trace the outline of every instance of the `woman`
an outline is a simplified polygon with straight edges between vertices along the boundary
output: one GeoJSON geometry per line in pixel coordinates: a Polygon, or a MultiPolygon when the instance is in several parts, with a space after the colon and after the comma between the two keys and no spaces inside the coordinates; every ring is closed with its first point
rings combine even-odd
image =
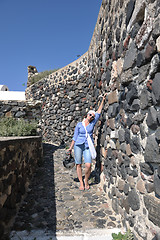
{"type": "MultiPolygon", "coordinates": [[[[78,178],[80,182],[80,185],[79,189],[82,190],[86,189],[89,190],[89,185],[88,181],[91,171],[91,164],[92,160],[91,155],[88,144],[86,136],[86,132],[82,122],[80,122],[76,125],[75,129],[73,139],[70,146],[69,150],[71,152],[74,146],[74,153],[76,166],[77,174],[78,178]],[[82,174],[82,156],[84,157],[85,167],[85,176],[84,183],[83,185],[82,174]]],[[[83,121],[86,127],[86,129],[92,140],[94,143],[93,137],[93,133],[94,127],[99,118],[103,107],[104,101],[106,97],[107,94],[106,93],[103,97],[102,101],[97,111],[97,112],[90,110],[87,114],[87,116],[83,121]]]]}

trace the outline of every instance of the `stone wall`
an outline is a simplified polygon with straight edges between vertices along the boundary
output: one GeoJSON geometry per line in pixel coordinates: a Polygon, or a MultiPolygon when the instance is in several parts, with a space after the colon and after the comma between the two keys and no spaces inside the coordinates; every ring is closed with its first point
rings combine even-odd
{"type": "Polygon", "coordinates": [[[0,101],[0,117],[7,117],[22,118],[30,120],[35,120],[39,121],[41,118],[41,101],[31,101],[33,102],[27,101],[12,101],[8,100],[10,101],[0,101]]]}
{"type": "Polygon", "coordinates": [[[27,88],[26,93],[27,98],[31,100],[42,100],[42,120],[43,138],[47,141],[70,143],[73,133],[77,121],[81,121],[83,117],[90,108],[97,110],[101,97],[101,93],[108,92],[108,100],[103,109],[101,118],[95,129],[95,137],[98,155],[97,161],[103,162],[103,173],[101,176],[101,181],[102,187],[113,208],[116,213],[121,215],[125,226],[129,227],[135,233],[135,239],[157,239],[160,232],[160,155],[159,147],[160,141],[160,25],[160,2],[157,0],[122,0],[118,1],[110,0],[103,0],[91,42],[88,51],[85,55],[85,60],[82,58],[76,63],[77,69],[73,77],[66,77],[64,82],[63,72],[65,68],[56,75],[49,79],[46,78],[27,88]],[[78,72],[81,66],[82,71],[78,72]]]}
{"type": "Polygon", "coordinates": [[[41,137],[22,137],[2,138],[1,136],[0,141],[0,239],[9,225],[12,218],[15,214],[17,209],[17,205],[21,200],[26,191],[33,174],[38,165],[42,163],[42,144],[41,137]]]}
{"type": "Polygon", "coordinates": [[[42,120],[40,124],[43,132],[43,139],[48,142],[55,142],[60,143],[70,141],[72,137],[74,128],[76,123],[79,120],[81,113],[83,107],[83,111],[85,114],[87,105],[86,102],[86,95],[88,90],[86,87],[85,78],[86,80],[86,72],[88,68],[87,54],[85,54],[76,61],[72,63],[32,85],[26,89],[26,98],[30,100],[30,101],[35,100],[41,101],[42,105],[41,109],[42,113],[42,120]]]}

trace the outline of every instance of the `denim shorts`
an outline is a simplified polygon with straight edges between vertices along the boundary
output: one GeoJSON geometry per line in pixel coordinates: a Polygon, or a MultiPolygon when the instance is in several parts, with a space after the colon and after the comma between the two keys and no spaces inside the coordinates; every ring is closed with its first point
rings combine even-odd
{"type": "Polygon", "coordinates": [[[91,163],[92,161],[92,160],[89,148],[85,148],[85,144],[80,144],[82,145],[74,145],[74,151],[75,163],[78,164],[82,164],[82,155],[84,159],[84,163],[91,163]]]}

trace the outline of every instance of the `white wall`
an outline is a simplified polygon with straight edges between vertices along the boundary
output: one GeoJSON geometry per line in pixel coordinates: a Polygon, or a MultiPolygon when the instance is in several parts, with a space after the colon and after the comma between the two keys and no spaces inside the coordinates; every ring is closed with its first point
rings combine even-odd
{"type": "Polygon", "coordinates": [[[25,92],[15,91],[0,91],[0,100],[26,100],[25,96],[25,92]]]}

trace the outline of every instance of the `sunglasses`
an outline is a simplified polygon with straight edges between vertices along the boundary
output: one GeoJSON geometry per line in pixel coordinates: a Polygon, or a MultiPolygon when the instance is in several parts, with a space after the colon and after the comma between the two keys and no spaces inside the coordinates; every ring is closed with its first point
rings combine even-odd
{"type": "Polygon", "coordinates": [[[96,118],[91,114],[87,114],[93,119],[96,118]]]}

